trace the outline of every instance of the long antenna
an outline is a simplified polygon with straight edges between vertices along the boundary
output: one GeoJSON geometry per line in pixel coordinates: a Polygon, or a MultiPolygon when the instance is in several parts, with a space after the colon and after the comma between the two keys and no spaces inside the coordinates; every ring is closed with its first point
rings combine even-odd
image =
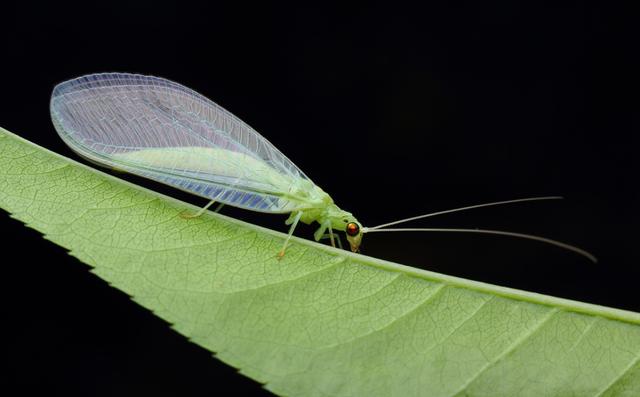
{"type": "Polygon", "coordinates": [[[548,200],[557,199],[563,199],[559,196],[545,196],[543,197],[537,197],[518,199],[488,203],[464,207],[442,211],[416,216],[395,221],[367,228],[370,231],[410,221],[455,212],[484,207],[501,205],[506,204],[530,201],[548,200]]]}
{"type": "Polygon", "coordinates": [[[590,253],[577,247],[564,243],[546,238],[533,235],[502,231],[494,230],[472,229],[442,228],[400,228],[384,229],[382,230],[365,227],[361,229],[363,233],[378,232],[412,232],[416,231],[435,232],[454,232],[473,233],[499,235],[509,236],[533,240],[542,242],[557,246],[577,253],[587,258],[597,264],[597,258],[590,253]]]}

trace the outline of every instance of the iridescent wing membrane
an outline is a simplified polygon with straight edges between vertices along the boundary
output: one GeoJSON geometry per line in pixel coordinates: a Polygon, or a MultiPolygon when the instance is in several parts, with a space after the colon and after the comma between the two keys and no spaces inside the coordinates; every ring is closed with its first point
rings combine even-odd
{"type": "Polygon", "coordinates": [[[262,212],[285,213],[304,208],[305,204],[292,194],[299,186],[313,184],[296,166],[268,141],[241,120],[203,96],[181,85],[162,78],[130,74],[107,73],[88,75],[61,83],[54,88],[50,105],[52,120],[60,136],[75,151],[90,161],[158,181],[206,198],[234,206],[262,212]]]}

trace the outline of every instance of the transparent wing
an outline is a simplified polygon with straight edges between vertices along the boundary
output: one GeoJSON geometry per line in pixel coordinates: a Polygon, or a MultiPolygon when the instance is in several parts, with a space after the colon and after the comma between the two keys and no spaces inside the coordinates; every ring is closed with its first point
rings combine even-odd
{"type": "Polygon", "coordinates": [[[159,181],[201,196],[231,205],[262,212],[289,212],[304,205],[290,193],[313,183],[293,163],[269,142],[249,126],[227,111],[196,92],[179,84],[161,78],[130,74],[106,73],[89,75],[61,83],[54,88],[50,105],[52,119],[59,134],[71,148],[91,161],[159,181]]]}

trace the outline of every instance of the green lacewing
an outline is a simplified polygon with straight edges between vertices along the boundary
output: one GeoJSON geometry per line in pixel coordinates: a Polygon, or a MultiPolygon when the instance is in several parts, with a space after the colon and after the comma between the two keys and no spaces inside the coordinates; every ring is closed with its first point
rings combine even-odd
{"type": "Polygon", "coordinates": [[[266,139],[248,125],[204,96],[177,83],[158,77],[124,73],[103,73],[83,76],[58,84],[53,91],[50,104],[51,117],[60,137],[79,155],[95,163],[151,179],[208,199],[209,203],[194,216],[200,215],[215,202],[226,205],[267,213],[290,214],[285,223],[291,226],[277,257],[283,256],[298,222],[309,224],[316,222],[320,225],[314,234],[315,241],[328,237],[333,245],[341,245],[340,238],[334,231],[344,232],[352,251],[358,252],[364,234],[374,232],[393,232],[416,231],[480,233],[519,237],[549,243],[579,253],[594,261],[595,257],[582,249],[560,242],[532,235],[494,230],[472,229],[388,228],[396,224],[462,210],[526,201],[556,199],[560,197],[537,197],[488,203],[417,216],[372,227],[365,227],[350,213],[339,208],[328,194],[313,182],[290,160],[266,139]]]}

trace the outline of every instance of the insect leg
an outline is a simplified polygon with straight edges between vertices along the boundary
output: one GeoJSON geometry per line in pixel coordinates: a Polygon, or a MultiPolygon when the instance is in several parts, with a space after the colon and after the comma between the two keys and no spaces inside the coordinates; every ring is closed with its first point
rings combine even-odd
{"type": "Polygon", "coordinates": [[[216,208],[214,211],[216,213],[217,213],[223,208],[225,204],[224,203],[220,203],[216,208]]]}
{"type": "Polygon", "coordinates": [[[330,240],[332,247],[336,248],[333,232],[331,227],[328,228],[330,240]]]}
{"type": "MultiPolygon", "coordinates": [[[[334,234],[335,241],[337,242],[338,248],[343,249],[343,248],[339,234],[334,234]]],[[[320,238],[323,239],[329,238],[332,236],[328,233],[326,234],[325,234],[320,238]]],[[[336,246],[332,244],[334,247],[336,246]]],[[[329,230],[331,230],[330,228],[329,230]]]]}
{"type": "Polygon", "coordinates": [[[330,223],[324,222],[325,223],[321,223],[317,230],[314,233],[314,237],[315,241],[318,241],[325,236],[325,234],[326,230],[330,227],[330,223]]]}
{"type": "Polygon", "coordinates": [[[321,239],[326,238],[327,236],[331,239],[331,243],[334,248],[335,244],[331,227],[331,222],[326,220],[321,223],[319,228],[314,232],[314,238],[317,242],[321,239]],[[324,233],[328,230],[330,230],[329,231],[328,235],[324,233]]]}
{"type": "Polygon", "coordinates": [[[336,240],[338,244],[338,246],[340,249],[344,249],[342,245],[340,235],[338,234],[336,234],[336,240]]]}
{"type": "MultiPolygon", "coordinates": [[[[193,214],[186,213],[182,213],[179,215],[183,218],[187,219],[196,218],[202,215],[215,201],[216,200],[211,200],[208,204],[193,214]]],[[[216,212],[218,212],[220,208],[225,204],[221,203],[215,211],[216,212]]]]}
{"type": "Polygon", "coordinates": [[[302,211],[299,211],[295,216],[293,219],[288,235],[284,243],[282,248],[277,255],[278,259],[280,259],[284,256],[286,248],[291,237],[302,215],[302,211]]]}

